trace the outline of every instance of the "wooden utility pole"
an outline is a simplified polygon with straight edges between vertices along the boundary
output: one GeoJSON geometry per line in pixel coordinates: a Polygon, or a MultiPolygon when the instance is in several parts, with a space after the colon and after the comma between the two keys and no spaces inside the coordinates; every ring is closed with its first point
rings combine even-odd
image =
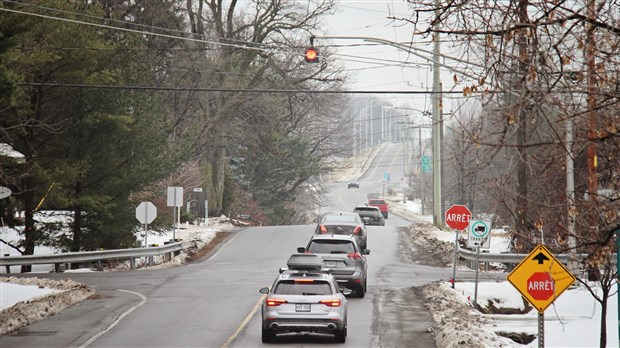
{"type": "MultiPolygon", "coordinates": [[[[596,129],[597,125],[595,112],[597,100],[596,96],[597,90],[596,84],[595,59],[595,51],[596,47],[595,36],[595,27],[589,21],[586,25],[586,47],[585,56],[587,72],[587,93],[588,123],[588,137],[589,143],[587,148],[588,168],[588,201],[595,202],[597,198],[597,175],[596,171],[597,165],[597,148],[595,140],[598,137],[596,129]]],[[[587,13],[588,19],[593,21],[595,18],[595,0],[588,0],[587,9],[587,13]]]]}

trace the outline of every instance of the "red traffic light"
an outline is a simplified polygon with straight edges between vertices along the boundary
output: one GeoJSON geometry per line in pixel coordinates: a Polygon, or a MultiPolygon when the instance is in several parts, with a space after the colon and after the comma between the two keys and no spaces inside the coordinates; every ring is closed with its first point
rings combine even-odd
{"type": "Polygon", "coordinates": [[[307,48],[305,52],[305,58],[306,62],[318,62],[318,52],[312,47],[308,48],[307,48]]]}

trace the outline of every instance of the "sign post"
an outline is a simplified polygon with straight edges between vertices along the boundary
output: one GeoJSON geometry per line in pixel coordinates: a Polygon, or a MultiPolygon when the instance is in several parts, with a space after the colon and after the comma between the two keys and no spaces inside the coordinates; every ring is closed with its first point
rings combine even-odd
{"type": "Polygon", "coordinates": [[[173,240],[176,242],[177,217],[177,209],[181,207],[183,203],[183,187],[167,187],[167,206],[173,207],[173,240]]]}
{"type": "Polygon", "coordinates": [[[147,239],[148,233],[148,225],[156,218],[157,214],[157,210],[155,206],[150,202],[141,202],[136,209],[136,217],[140,223],[144,225],[144,247],[148,247],[147,239]]]}
{"type": "Polygon", "coordinates": [[[529,301],[531,305],[537,309],[539,313],[538,318],[538,327],[539,347],[544,347],[544,310],[571,285],[575,282],[576,278],[544,245],[538,245],[527,257],[523,259],[507,277],[508,281],[529,301]]]}
{"type": "Polygon", "coordinates": [[[445,220],[447,225],[452,228],[456,230],[455,242],[454,251],[454,265],[452,281],[452,288],[455,289],[456,275],[456,270],[458,259],[458,240],[459,230],[463,230],[467,228],[472,214],[470,210],[464,205],[452,205],[445,213],[445,220]]]}
{"type": "Polygon", "coordinates": [[[488,249],[490,246],[490,238],[491,222],[489,221],[470,220],[468,227],[468,237],[467,246],[471,248],[471,247],[475,247],[477,256],[476,261],[475,284],[474,297],[474,307],[477,307],[478,279],[480,264],[479,257],[480,259],[480,249],[483,248],[488,249]]]}

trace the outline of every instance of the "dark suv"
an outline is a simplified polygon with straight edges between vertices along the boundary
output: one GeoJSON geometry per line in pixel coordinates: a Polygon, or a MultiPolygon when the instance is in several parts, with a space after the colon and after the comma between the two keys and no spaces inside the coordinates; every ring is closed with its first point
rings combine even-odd
{"type": "Polygon", "coordinates": [[[343,288],[347,288],[355,291],[356,297],[364,297],[367,289],[367,261],[365,255],[371,254],[368,249],[361,249],[358,245],[356,239],[350,235],[314,235],[310,240],[306,247],[301,247],[296,250],[301,253],[311,253],[319,255],[323,260],[323,267],[329,268],[339,284],[343,288]]]}
{"type": "Polygon", "coordinates": [[[358,206],[354,208],[353,212],[358,214],[366,225],[376,225],[385,226],[385,220],[379,208],[372,206],[358,206]]]}

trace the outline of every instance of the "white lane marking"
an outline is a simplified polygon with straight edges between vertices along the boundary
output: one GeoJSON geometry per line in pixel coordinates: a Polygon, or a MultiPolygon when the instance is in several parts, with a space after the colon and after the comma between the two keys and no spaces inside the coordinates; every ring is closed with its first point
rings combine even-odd
{"type": "Polygon", "coordinates": [[[239,326],[223,345],[222,344],[221,348],[228,348],[233,341],[238,337],[248,324],[254,315],[258,310],[262,303],[268,294],[264,294],[254,306],[252,309],[244,319],[239,326]]]}
{"type": "Polygon", "coordinates": [[[122,319],[133,311],[147,302],[147,297],[139,293],[127,290],[119,289],[118,290],[136,295],[141,298],[141,302],[126,311],[122,314],[108,327],[102,331],[98,333],[92,337],[79,348],[84,348],[88,346],[104,334],[109,331],[117,325],[122,319]]]}

